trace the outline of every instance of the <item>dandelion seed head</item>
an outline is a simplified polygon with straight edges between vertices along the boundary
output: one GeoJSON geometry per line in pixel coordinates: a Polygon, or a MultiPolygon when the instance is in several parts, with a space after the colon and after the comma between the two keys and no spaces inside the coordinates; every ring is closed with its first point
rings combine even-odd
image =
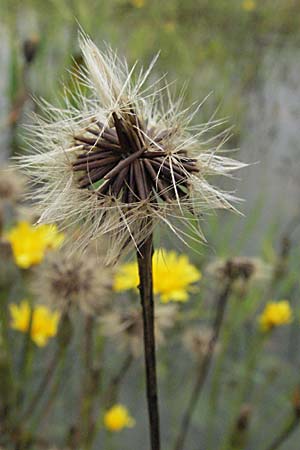
{"type": "Polygon", "coordinates": [[[77,77],[77,93],[66,93],[65,106],[57,109],[44,101],[39,102],[44,111],[43,117],[36,117],[36,124],[30,127],[29,144],[31,148],[28,154],[20,157],[19,164],[31,178],[35,186],[32,196],[40,207],[40,222],[55,222],[64,227],[80,225],[81,233],[76,245],[83,248],[92,240],[102,235],[108,242],[107,262],[114,261],[133,245],[137,246],[152,232],[158,222],[165,224],[185,242],[184,227],[173,225],[173,221],[181,220],[190,226],[191,221],[186,221],[186,214],[193,214],[197,220],[205,210],[218,208],[233,209],[232,202],[236,200],[234,195],[221,191],[208,182],[207,178],[217,175],[227,175],[244,165],[220,154],[220,135],[215,144],[204,136],[219,124],[214,120],[196,127],[191,125],[196,112],[182,107],[182,98],[173,101],[168,85],[161,87],[155,82],[150,86],[145,86],[155,60],[146,71],[138,70],[136,65],[131,68],[109,48],[101,52],[83,32],[79,38],[86,68],[80,68],[77,77]],[[82,85],[89,93],[83,94],[82,85]]]}
{"type": "Polygon", "coordinates": [[[202,357],[209,351],[209,347],[213,334],[212,329],[204,326],[192,326],[194,327],[189,327],[186,331],[183,336],[183,342],[184,346],[192,356],[198,359],[202,357]]]}
{"type": "Polygon", "coordinates": [[[215,276],[221,280],[242,281],[257,280],[261,280],[269,278],[271,272],[271,268],[269,265],[259,258],[243,257],[234,257],[229,259],[218,259],[210,264],[209,264],[207,268],[207,272],[215,276]]]}
{"type": "Polygon", "coordinates": [[[36,269],[32,289],[38,298],[42,298],[45,303],[56,309],[64,312],[72,308],[78,308],[86,314],[90,315],[97,316],[103,312],[107,306],[111,291],[112,285],[112,273],[111,269],[102,263],[100,257],[96,253],[95,249],[90,247],[83,253],[76,252],[71,255],[67,252],[61,251],[48,255],[43,264],[36,269]]]}
{"type": "MultiPolygon", "coordinates": [[[[101,319],[102,329],[103,335],[107,336],[115,340],[119,346],[121,351],[125,349],[131,353],[136,358],[140,356],[143,352],[143,323],[141,310],[138,308],[127,308],[123,310],[115,308],[112,312],[105,314],[101,319]]],[[[174,304],[170,305],[157,305],[155,309],[155,330],[156,342],[158,346],[163,344],[165,341],[165,335],[166,331],[174,326],[176,321],[178,309],[174,304]]]]}

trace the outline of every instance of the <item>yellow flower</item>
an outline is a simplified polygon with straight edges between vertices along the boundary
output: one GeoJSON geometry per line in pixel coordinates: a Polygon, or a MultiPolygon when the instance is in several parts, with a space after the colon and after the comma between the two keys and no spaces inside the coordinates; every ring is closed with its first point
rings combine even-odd
{"type": "MultiPolygon", "coordinates": [[[[153,285],[154,293],[160,295],[162,302],[177,301],[187,301],[191,288],[191,284],[201,280],[201,274],[194,265],[192,265],[186,255],[179,255],[173,251],[164,251],[160,250],[154,252],[153,261],[153,285]]],[[[136,288],[139,284],[138,267],[136,262],[123,264],[115,277],[114,290],[118,292],[136,288]]]]}
{"type": "Polygon", "coordinates": [[[136,289],[138,286],[139,282],[138,267],[136,261],[131,263],[126,263],[121,265],[115,277],[113,289],[117,292],[122,292],[127,290],[136,289]]]}
{"type": "Polygon", "coordinates": [[[19,305],[15,304],[10,304],[11,323],[11,327],[16,330],[26,333],[28,330],[30,323],[31,316],[32,314],[31,331],[31,338],[38,346],[42,347],[46,345],[49,339],[56,335],[59,321],[59,312],[53,312],[46,307],[41,305],[37,306],[32,310],[27,300],[23,300],[19,305]]]}
{"type": "Polygon", "coordinates": [[[276,302],[269,302],[260,316],[259,319],[260,326],[263,331],[271,331],[274,327],[282,325],[289,324],[292,320],[292,311],[288,301],[284,300],[276,302]]]}
{"type": "Polygon", "coordinates": [[[127,427],[129,428],[135,426],[135,421],[130,415],[126,407],[120,404],[116,404],[105,413],[104,418],[104,424],[106,428],[110,431],[115,432],[120,432],[123,428],[127,427]]]}
{"type": "Polygon", "coordinates": [[[141,8],[145,6],[145,0],[131,0],[131,4],[135,7],[137,8],[141,8]]]}
{"type": "Polygon", "coordinates": [[[169,20],[165,22],[163,26],[164,30],[168,33],[173,33],[171,32],[175,31],[176,27],[176,22],[171,20],[169,20]]]}
{"type": "Polygon", "coordinates": [[[64,239],[64,235],[58,232],[56,225],[47,225],[47,224],[35,227],[27,222],[21,222],[11,230],[6,236],[11,245],[15,261],[15,263],[21,268],[26,269],[36,264],[39,264],[43,259],[47,250],[58,248],[62,243],[64,239]]]}
{"type": "Polygon", "coordinates": [[[246,11],[250,11],[248,12],[255,10],[256,8],[256,2],[253,0],[244,0],[243,4],[242,2],[242,8],[246,11]]]}

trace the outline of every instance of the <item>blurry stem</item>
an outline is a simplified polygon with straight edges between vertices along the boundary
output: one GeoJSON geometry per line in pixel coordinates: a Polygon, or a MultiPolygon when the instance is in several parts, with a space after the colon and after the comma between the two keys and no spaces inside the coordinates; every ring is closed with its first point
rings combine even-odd
{"type": "MultiPolygon", "coordinates": [[[[58,342],[56,350],[54,354],[38,387],[32,399],[24,413],[22,420],[25,420],[32,416],[39,402],[42,398],[43,394],[45,393],[47,388],[51,382],[56,369],[63,354],[64,354],[65,346],[58,342]]],[[[61,318],[60,328],[64,328],[65,324],[68,319],[66,314],[61,318]]]]}
{"type": "MultiPolygon", "coordinates": [[[[69,313],[65,312],[61,318],[57,336],[57,350],[47,370],[44,378],[41,382],[40,387],[41,388],[43,383],[45,388],[50,384],[56,372],[56,375],[46,403],[31,427],[32,430],[36,430],[41,423],[46,420],[52,408],[60,387],[62,379],[61,371],[64,367],[67,359],[65,358],[68,347],[72,337],[72,324],[70,318],[69,313]]],[[[37,402],[35,408],[39,400],[38,397],[35,401],[37,402]]],[[[33,397],[32,402],[33,404],[34,399],[33,397]]]]}
{"type": "Polygon", "coordinates": [[[129,369],[133,361],[133,358],[132,353],[129,353],[122,364],[118,373],[113,377],[112,378],[106,391],[106,393],[104,402],[106,409],[110,408],[116,401],[117,396],[120,385],[125,376],[129,369]]]}
{"type": "Polygon", "coordinates": [[[52,358],[40,383],[32,399],[24,413],[23,420],[29,419],[29,415],[33,414],[47,388],[51,381],[56,368],[59,362],[60,358],[63,353],[63,349],[59,346],[58,346],[52,358]]]}
{"type": "MultiPolygon", "coordinates": [[[[61,373],[64,369],[65,368],[66,360],[63,358],[60,359],[60,364],[59,373],[57,373],[55,381],[51,389],[48,399],[38,420],[38,424],[41,423],[41,424],[47,420],[50,413],[54,405],[55,400],[59,392],[61,384],[64,384],[64,378],[60,375],[63,375],[61,373]]],[[[66,351],[66,346],[64,349],[63,355],[65,355],[66,351]]]]}
{"type": "MultiPolygon", "coordinates": [[[[113,377],[106,391],[103,402],[105,409],[106,409],[113,405],[117,397],[118,390],[123,379],[131,365],[134,357],[130,354],[128,354],[120,368],[119,372],[113,377]]],[[[89,442],[93,442],[95,439],[97,434],[101,428],[103,424],[103,419],[102,415],[99,415],[98,420],[94,423],[90,432],[91,437],[89,442]]]]}
{"type": "Polygon", "coordinates": [[[16,398],[16,402],[17,412],[19,407],[23,400],[24,390],[26,383],[28,375],[28,369],[30,358],[30,352],[32,348],[31,336],[31,332],[34,312],[33,306],[30,310],[30,315],[28,327],[27,331],[24,336],[23,345],[18,366],[19,380],[18,384],[19,384],[17,391],[16,398]]]}
{"type": "MultiPolygon", "coordinates": [[[[236,317],[233,318],[233,323],[228,325],[224,331],[224,335],[222,339],[222,351],[217,360],[216,366],[215,366],[211,384],[211,389],[209,405],[208,416],[208,426],[207,449],[214,449],[213,438],[215,434],[214,420],[216,416],[216,412],[218,404],[218,399],[222,383],[221,384],[221,379],[223,372],[223,366],[227,356],[227,351],[231,341],[231,339],[235,329],[234,324],[235,326],[236,317]]],[[[242,305],[241,299],[239,297],[237,306],[242,305]]],[[[238,313],[238,310],[234,308],[234,312],[238,313]]]]}
{"type": "Polygon", "coordinates": [[[196,378],[188,404],[184,413],[180,428],[175,443],[174,450],[182,450],[185,442],[192,418],[194,412],[210,367],[210,365],[214,351],[215,346],[218,339],[223,321],[227,303],[231,288],[231,282],[229,279],[225,286],[218,296],[216,310],[216,315],[213,324],[213,333],[208,345],[207,353],[203,357],[196,373],[196,378]]]}
{"type": "Polygon", "coordinates": [[[146,371],[146,388],[148,408],[150,431],[151,450],[160,450],[160,430],[159,421],[158,398],[157,388],[156,367],[155,345],[154,316],[153,286],[152,271],[153,240],[152,234],[142,242],[138,247],[137,256],[139,275],[139,287],[143,319],[144,341],[144,351],[146,371]]]}
{"type": "Polygon", "coordinates": [[[262,350],[266,335],[263,333],[257,333],[252,341],[245,363],[244,368],[244,376],[241,377],[242,381],[240,387],[237,391],[235,399],[231,400],[231,407],[233,411],[233,415],[232,420],[229,427],[229,432],[227,436],[223,438],[221,450],[229,450],[230,446],[230,442],[235,428],[236,419],[239,413],[240,408],[244,401],[247,394],[249,395],[251,388],[253,384],[253,374],[257,366],[257,363],[262,350]]]}
{"type": "Polygon", "coordinates": [[[79,435],[80,439],[84,445],[88,445],[90,432],[90,428],[92,427],[92,412],[94,392],[94,375],[93,354],[94,348],[93,335],[95,322],[92,316],[88,315],[85,320],[83,354],[84,364],[84,370],[82,387],[83,387],[80,405],[79,423],[78,424],[79,435]]]}
{"type": "Polygon", "coordinates": [[[8,325],[8,313],[7,302],[8,294],[4,287],[0,292],[0,299],[1,303],[0,314],[0,330],[1,334],[0,343],[0,377],[1,381],[0,390],[0,421],[2,428],[5,428],[7,422],[9,428],[10,426],[12,403],[15,397],[15,387],[13,373],[12,352],[9,344],[8,325]]]}
{"type": "Polygon", "coordinates": [[[299,415],[295,415],[290,419],[289,419],[286,425],[276,438],[275,437],[271,444],[268,446],[266,450],[276,450],[281,447],[283,443],[287,440],[296,429],[298,426],[300,421],[300,417],[299,415]]]}

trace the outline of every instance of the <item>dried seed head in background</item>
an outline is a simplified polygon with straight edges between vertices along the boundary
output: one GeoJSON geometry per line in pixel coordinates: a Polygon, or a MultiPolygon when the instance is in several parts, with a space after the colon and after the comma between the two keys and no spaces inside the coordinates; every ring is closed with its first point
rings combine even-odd
{"type": "MultiPolygon", "coordinates": [[[[135,357],[139,357],[143,352],[143,325],[142,314],[140,308],[127,308],[123,310],[117,308],[111,312],[106,314],[101,318],[102,330],[103,335],[110,337],[116,340],[121,350],[126,349],[135,357]]],[[[176,305],[157,305],[155,309],[155,331],[156,341],[158,345],[163,345],[166,331],[175,325],[178,310],[176,305]]]]}
{"type": "Polygon", "coordinates": [[[111,269],[103,264],[95,249],[89,247],[83,254],[73,253],[71,256],[65,252],[60,251],[52,254],[47,257],[44,263],[37,267],[34,274],[34,278],[32,289],[38,298],[45,302],[56,310],[65,311],[72,307],[79,308],[86,314],[96,316],[102,314],[106,308],[108,304],[112,288],[112,279],[113,275],[111,269]]]}
{"type": "MultiPolygon", "coordinates": [[[[86,67],[79,69],[77,94],[67,93],[65,107],[60,110],[42,101],[45,117],[37,117],[37,124],[30,129],[31,154],[20,157],[20,166],[26,170],[36,185],[32,195],[40,207],[42,222],[58,222],[65,226],[77,223],[82,231],[78,244],[84,246],[92,239],[104,234],[109,241],[108,260],[114,260],[133,243],[137,246],[151,232],[157,222],[167,224],[183,241],[187,231],[175,221],[185,219],[187,212],[197,217],[208,208],[232,208],[231,203],[234,197],[217,189],[206,180],[210,176],[228,174],[244,165],[220,154],[220,135],[214,144],[209,134],[220,122],[215,121],[197,126],[191,124],[197,111],[181,110],[182,98],[174,102],[171,98],[168,86],[162,87],[155,83],[149,87],[145,85],[153,66],[153,62],[147,71],[136,72],[136,65],[131,69],[109,49],[101,53],[89,38],[82,34],[79,40],[86,67]],[[82,85],[89,91],[89,95],[83,94],[82,85]]],[[[191,221],[183,220],[184,225],[191,226],[191,221]]]]}
{"type": "Polygon", "coordinates": [[[222,281],[226,280],[237,281],[264,280],[270,278],[271,268],[269,265],[259,258],[243,257],[235,257],[228,259],[218,259],[207,266],[207,272],[217,278],[218,278],[222,281]]]}
{"type": "Polygon", "coordinates": [[[195,326],[187,329],[183,336],[183,343],[186,349],[190,352],[192,356],[198,359],[204,356],[209,350],[209,345],[212,338],[213,333],[212,329],[204,326],[195,326]]]}

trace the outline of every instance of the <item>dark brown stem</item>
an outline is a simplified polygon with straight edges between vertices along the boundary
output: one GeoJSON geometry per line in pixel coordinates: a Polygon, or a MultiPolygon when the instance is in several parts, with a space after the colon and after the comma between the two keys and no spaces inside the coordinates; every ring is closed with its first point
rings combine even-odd
{"type": "Polygon", "coordinates": [[[143,317],[144,339],[144,347],[146,371],[146,387],[149,419],[150,431],[151,450],[160,450],[160,431],[159,422],[158,399],[157,389],[156,370],[155,344],[154,323],[154,308],[153,293],[152,270],[152,263],[153,247],[152,234],[144,242],[140,244],[137,252],[137,256],[140,282],[139,286],[142,310],[143,317]]]}
{"type": "Polygon", "coordinates": [[[178,435],[174,446],[174,450],[181,450],[183,449],[192,418],[194,412],[209,370],[216,343],[218,339],[222,324],[232,282],[228,281],[225,287],[218,296],[216,308],[216,314],[213,325],[213,333],[206,352],[201,361],[199,369],[197,370],[195,383],[188,404],[184,413],[178,435]]]}

